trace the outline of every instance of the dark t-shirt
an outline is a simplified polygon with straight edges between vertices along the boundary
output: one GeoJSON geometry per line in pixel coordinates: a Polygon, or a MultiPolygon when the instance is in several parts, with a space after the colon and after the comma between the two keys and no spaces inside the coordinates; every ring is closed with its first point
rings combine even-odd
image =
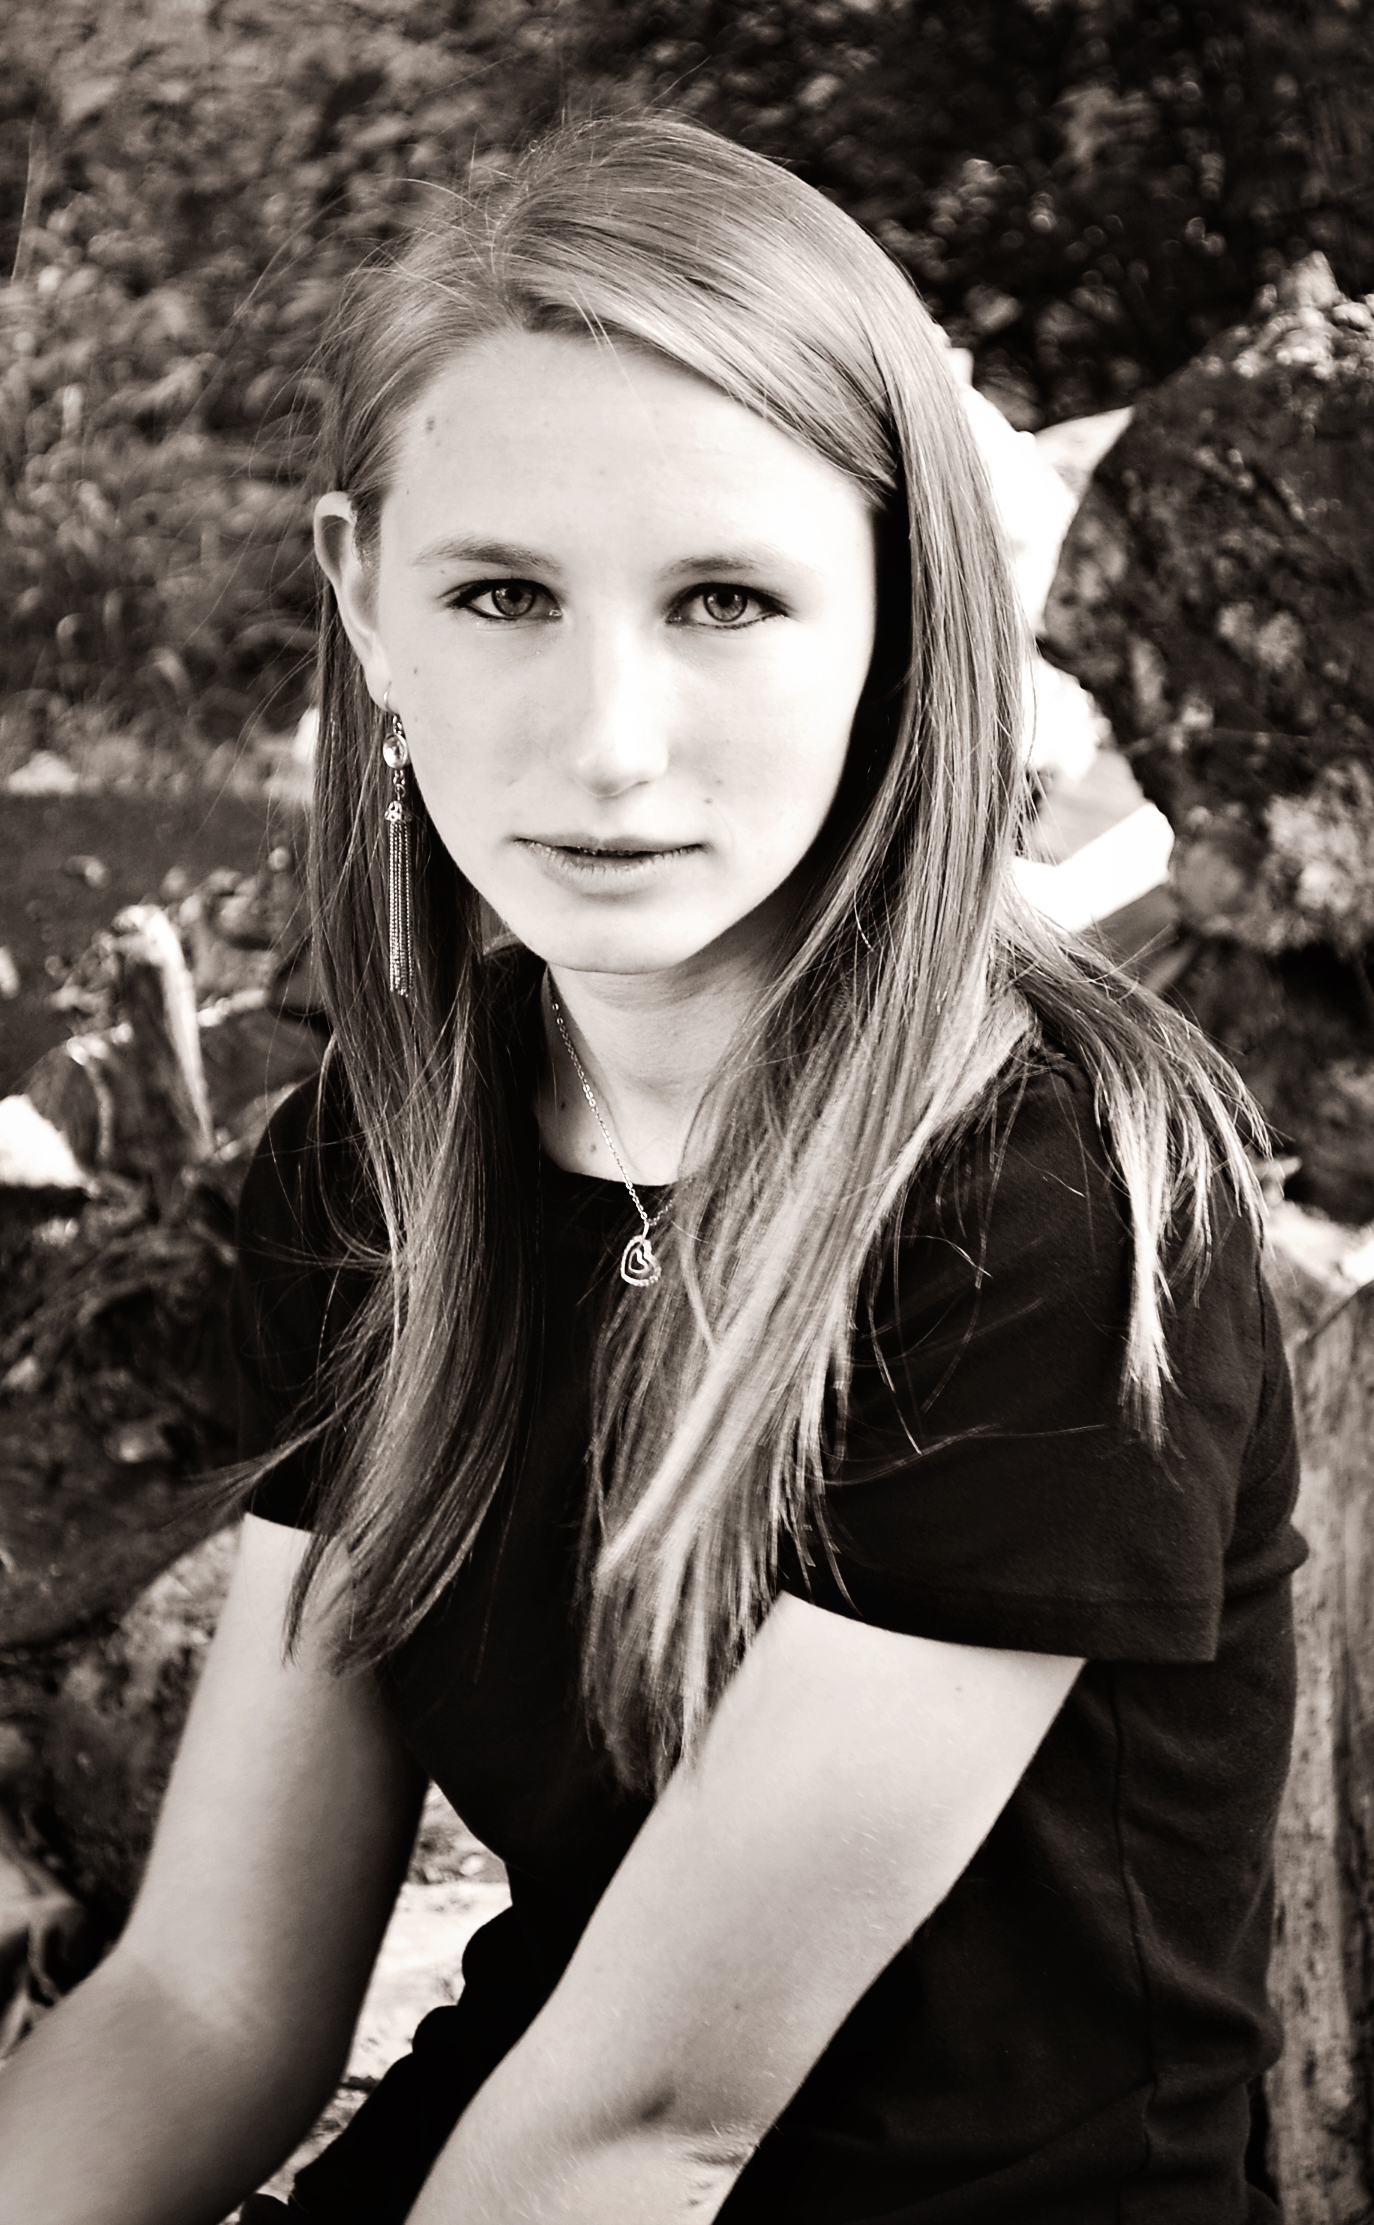
{"type": "MultiPolygon", "coordinates": [[[[874,1275],[872,1321],[857,1338],[850,1430],[826,1497],[837,1568],[814,1540],[783,1557],[782,1584],[831,1610],[940,1640],[1086,1656],[1088,1665],[988,1839],[943,1902],[862,1998],[756,2154],[720,2214],[731,2225],[1013,2225],[1226,2225],[1276,2214],[1244,2180],[1249,2084],[1275,2056],[1279,2037],[1265,1997],[1274,1820],[1287,1758],[1294,1688],[1287,1578],[1303,1553],[1290,1521],[1296,1470],[1292,1409],[1277,1323],[1248,1228],[1225,1209],[1201,1298],[1182,1287],[1171,1327],[1167,1449],[1158,1455],[1124,1422],[1119,1395],[1129,1290],[1130,1244],[1083,1076],[1049,1052],[1008,1093],[996,1126],[964,1146],[908,1206],[897,1263],[874,1275]]],[[[531,1122],[527,1165],[537,1211],[544,1322],[526,1443],[447,1598],[380,1674],[402,1736],[468,1823],[507,1861],[514,1904],[470,1943],[461,2002],[436,2011],[349,2129],[298,2181],[297,2200],[322,2225],[386,2225],[402,2218],[464,2104],[546,1999],[647,1810],[619,1787],[579,1698],[576,1580],[594,1336],[633,1217],[621,1186],[564,1172],[541,1155],[531,1122]]],[[[286,1432],[356,1294],[320,1263],[335,1251],[323,1200],[359,1179],[340,1089],[316,1109],[313,1088],[291,1098],[274,1119],[244,1189],[234,1315],[243,1376],[243,1452],[253,1455],[286,1432]]],[[[254,1511],[287,1524],[308,1519],[309,1463],[297,1457],[259,1488],[254,1511]]]]}

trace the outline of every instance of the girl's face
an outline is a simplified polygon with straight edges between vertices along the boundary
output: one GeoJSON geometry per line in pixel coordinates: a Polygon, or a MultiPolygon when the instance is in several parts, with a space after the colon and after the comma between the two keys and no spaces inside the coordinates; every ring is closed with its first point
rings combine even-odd
{"type": "Polygon", "coordinates": [[[776,898],[813,844],[835,796],[874,641],[876,586],[871,512],[855,484],[798,442],[696,378],[645,355],[576,338],[508,332],[474,345],[431,385],[406,421],[373,566],[358,561],[346,497],[322,498],[316,540],[373,696],[401,713],[425,807],[456,864],[523,943],[560,969],[625,975],[757,959],[771,935],[776,898]]]}

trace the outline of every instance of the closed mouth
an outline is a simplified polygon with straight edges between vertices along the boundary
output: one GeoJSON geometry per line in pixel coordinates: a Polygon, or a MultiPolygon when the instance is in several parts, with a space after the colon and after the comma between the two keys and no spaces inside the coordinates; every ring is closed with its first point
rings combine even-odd
{"type": "Polygon", "coordinates": [[[629,861],[643,858],[679,854],[699,848],[699,844],[642,843],[631,840],[612,839],[604,841],[525,837],[520,839],[529,847],[556,851],[573,856],[591,859],[623,859],[629,861]]]}

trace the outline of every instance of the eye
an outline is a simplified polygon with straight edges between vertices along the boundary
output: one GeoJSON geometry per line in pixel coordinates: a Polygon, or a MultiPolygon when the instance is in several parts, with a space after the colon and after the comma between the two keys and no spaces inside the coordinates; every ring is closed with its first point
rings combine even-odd
{"type": "Polygon", "coordinates": [[[683,615],[678,622],[701,624],[701,620],[685,615],[695,606],[704,613],[707,626],[713,630],[740,630],[777,614],[780,606],[769,597],[734,583],[709,582],[692,590],[678,606],[683,615]]]}
{"type": "Polygon", "coordinates": [[[526,580],[507,578],[493,581],[478,581],[470,583],[448,598],[450,608],[468,610],[486,621],[510,623],[558,614],[547,591],[536,583],[526,580]]]}

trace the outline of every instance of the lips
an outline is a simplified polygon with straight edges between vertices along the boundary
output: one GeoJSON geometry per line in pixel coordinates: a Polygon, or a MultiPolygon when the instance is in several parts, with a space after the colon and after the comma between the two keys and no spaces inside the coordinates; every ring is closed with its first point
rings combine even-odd
{"type": "Polygon", "coordinates": [[[523,836],[517,841],[536,870],[559,887],[597,901],[632,897],[664,885],[690,869],[690,860],[702,854],[702,844],[660,844],[648,836],[599,837],[583,835],[559,840],[523,836]]]}
{"type": "Polygon", "coordinates": [[[557,833],[518,839],[541,848],[562,850],[591,857],[634,857],[665,854],[700,847],[696,844],[660,840],[649,836],[599,836],[577,833],[557,833]]]}

